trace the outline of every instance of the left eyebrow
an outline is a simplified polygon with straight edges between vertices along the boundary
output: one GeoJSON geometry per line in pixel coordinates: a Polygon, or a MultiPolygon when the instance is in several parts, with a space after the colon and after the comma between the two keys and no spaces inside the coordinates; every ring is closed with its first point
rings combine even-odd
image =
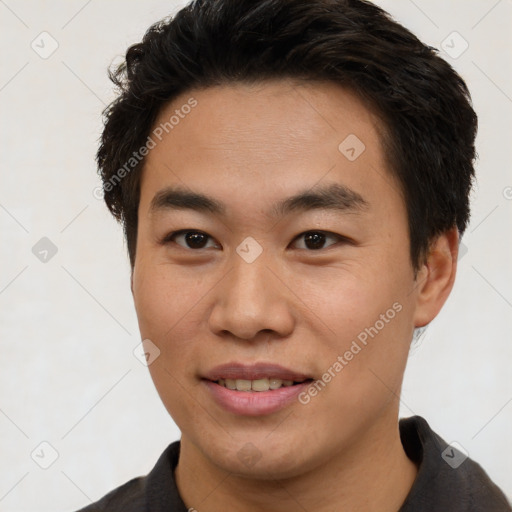
{"type": "MultiPolygon", "coordinates": [[[[332,183],[325,186],[304,190],[273,205],[269,213],[270,216],[280,218],[297,211],[303,212],[313,210],[335,210],[347,213],[354,213],[367,208],[369,204],[360,194],[344,185],[332,183]]],[[[218,200],[202,193],[187,190],[179,186],[165,188],[156,193],[150,204],[149,213],[154,214],[162,211],[187,209],[205,213],[209,213],[219,216],[225,216],[227,209],[225,204],[218,200]]]]}

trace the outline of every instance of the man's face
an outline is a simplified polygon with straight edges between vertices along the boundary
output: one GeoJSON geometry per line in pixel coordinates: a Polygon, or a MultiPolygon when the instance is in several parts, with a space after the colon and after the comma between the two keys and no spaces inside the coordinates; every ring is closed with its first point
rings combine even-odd
{"type": "MultiPolygon", "coordinates": [[[[162,401],[182,432],[182,440],[205,459],[226,470],[262,478],[291,476],[320,465],[337,453],[348,453],[370,433],[377,438],[385,423],[396,420],[400,388],[418,308],[413,269],[410,262],[407,216],[398,185],[386,167],[377,120],[354,95],[330,83],[299,86],[283,80],[253,86],[233,85],[186,92],[161,111],[154,129],[178,113],[171,125],[147,156],[141,184],[137,246],[132,288],[142,339],[149,339],[161,352],[149,368],[162,401]],[[168,198],[151,204],[157,193],[170,188],[206,195],[223,205],[224,213],[180,207],[168,198]],[[280,212],[272,207],[299,193],[311,193],[338,184],[338,199],[319,209],[319,201],[306,200],[280,212]],[[255,377],[249,385],[258,389],[281,384],[279,377],[307,382],[264,392],[228,390],[219,378],[255,377]],[[193,108],[182,108],[192,97],[198,102],[193,108]],[[186,231],[163,243],[168,234],[182,230],[186,231]],[[315,392],[310,386],[311,379],[318,381],[315,392]]],[[[248,386],[243,378],[238,387],[248,386]]]]}

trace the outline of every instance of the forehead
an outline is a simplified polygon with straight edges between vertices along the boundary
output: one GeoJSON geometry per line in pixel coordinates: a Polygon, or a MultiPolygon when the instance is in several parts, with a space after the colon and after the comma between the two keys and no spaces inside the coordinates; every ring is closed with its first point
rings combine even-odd
{"type": "Polygon", "coordinates": [[[219,196],[233,199],[233,193],[249,202],[259,192],[264,196],[287,197],[300,190],[320,185],[322,181],[337,182],[362,196],[375,194],[383,179],[396,188],[392,177],[386,170],[385,158],[380,141],[382,126],[378,118],[352,93],[328,82],[299,84],[289,81],[274,81],[255,84],[232,84],[204,89],[187,91],[162,108],[150,134],[156,144],[146,157],[141,184],[141,201],[148,212],[153,198],[163,187],[173,185],[204,192],[217,190],[219,196]]]}
{"type": "MultiPolygon", "coordinates": [[[[169,142],[200,144],[202,149],[212,151],[224,149],[240,150],[246,153],[255,150],[262,153],[266,147],[272,147],[276,159],[290,152],[318,147],[319,139],[325,139],[325,147],[352,134],[358,136],[368,146],[379,145],[379,134],[383,127],[379,119],[354,93],[331,82],[308,82],[299,84],[290,80],[275,80],[254,84],[235,83],[188,91],[162,107],[152,130],[159,130],[165,140],[157,145],[162,149],[169,142]],[[189,108],[190,103],[195,103],[195,107],[189,108]],[[260,142],[265,142],[265,147],[261,146],[260,142]]],[[[150,158],[160,155],[156,147],[150,158]]]]}

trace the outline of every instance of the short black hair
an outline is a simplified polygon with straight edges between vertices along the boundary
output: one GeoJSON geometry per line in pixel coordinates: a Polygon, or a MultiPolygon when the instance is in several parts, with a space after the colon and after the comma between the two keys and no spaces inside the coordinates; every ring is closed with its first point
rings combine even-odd
{"type": "Polygon", "coordinates": [[[466,84],[452,66],[439,56],[436,49],[423,43],[381,8],[366,0],[194,0],[175,14],[153,24],[146,32],[141,42],[130,46],[122,63],[109,71],[109,76],[118,89],[118,96],[104,111],[104,127],[97,155],[98,171],[103,181],[104,199],[110,211],[123,225],[132,271],[135,261],[141,174],[145,158],[133,159],[132,155],[145,144],[161,108],[187,90],[237,83],[253,84],[267,80],[291,79],[308,82],[329,81],[355,92],[383,122],[382,144],[390,171],[397,179],[407,209],[412,266],[417,271],[428,252],[429,244],[440,234],[456,226],[461,237],[469,220],[469,197],[473,183],[477,119],[466,84]],[[126,171],[129,160],[134,163],[126,171]]]}

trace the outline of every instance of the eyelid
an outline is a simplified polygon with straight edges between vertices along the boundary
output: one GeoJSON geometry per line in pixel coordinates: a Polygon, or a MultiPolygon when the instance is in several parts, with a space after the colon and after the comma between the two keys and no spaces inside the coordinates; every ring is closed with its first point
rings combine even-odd
{"type": "MultiPolygon", "coordinates": [[[[159,243],[163,245],[173,242],[173,238],[182,234],[191,233],[199,233],[209,238],[207,239],[213,239],[213,237],[207,233],[203,231],[196,229],[192,229],[183,229],[171,232],[167,234],[161,239],[159,243]]],[[[205,248],[197,249],[193,249],[183,246],[179,244],[175,244],[180,247],[187,250],[196,251],[196,252],[204,249],[205,248]]]]}
{"type": "MultiPolygon", "coordinates": [[[[327,239],[328,237],[336,239],[338,243],[341,242],[349,242],[349,239],[343,236],[329,231],[323,230],[314,229],[312,230],[307,230],[299,234],[293,239],[292,243],[296,242],[304,237],[304,235],[312,233],[319,233],[325,235],[327,239]]],[[[329,246],[314,250],[316,249],[300,248],[299,250],[305,251],[309,253],[319,253],[327,250],[338,244],[334,243],[329,246]]]]}
{"type": "MultiPolygon", "coordinates": [[[[338,240],[338,242],[346,243],[350,244],[354,242],[349,238],[345,236],[325,230],[315,229],[309,229],[298,234],[293,238],[292,243],[298,240],[307,234],[314,233],[320,233],[338,240]]],[[[160,242],[160,244],[165,245],[173,241],[172,239],[182,234],[191,233],[199,233],[206,236],[209,240],[214,238],[204,231],[189,228],[170,232],[171,233],[166,234],[160,242]]],[[[337,244],[335,243],[323,248],[317,249],[298,249],[313,253],[319,253],[328,249],[337,244]]],[[[195,249],[176,244],[183,249],[197,252],[206,249],[204,248],[195,249]]]]}

